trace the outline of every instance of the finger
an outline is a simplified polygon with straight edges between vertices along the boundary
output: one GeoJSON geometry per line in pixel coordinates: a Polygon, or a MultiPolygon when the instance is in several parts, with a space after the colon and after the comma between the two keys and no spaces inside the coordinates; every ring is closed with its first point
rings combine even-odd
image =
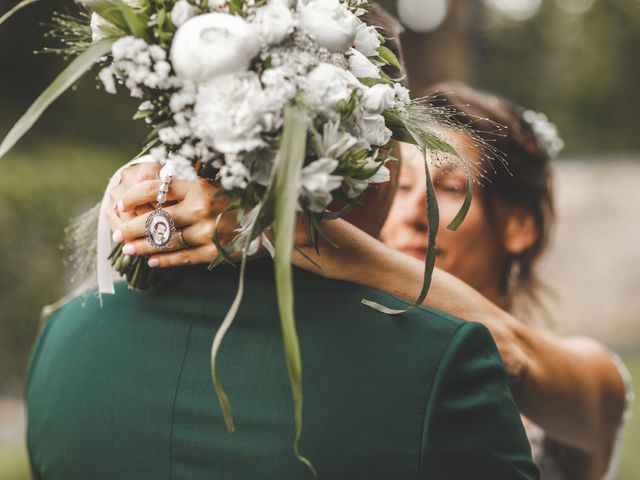
{"type": "Polygon", "coordinates": [[[122,220],[115,211],[112,206],[106,206],[105,212],[109,225],[112,231],[120,230],[122,226],[123,222],[122,220]]]}
{"type": "Polygon", "coordinates": [[[146,162],[130,166],[121,171],[121,183],[126,191],[134,185],[142,181],[149,180],[158,179],[159,175],[159,170],[161,169],[161,165],[155,162],[146,162]]]}
{"type": "MultiPolygon", "coordinates": [[[[185,245],[181,245],[176,231],[172,245],[168,250],[163,250],[163,252],[168,251],[176,251],[182,249],[188,249],[197,248],[204,245],[211,244],[211,240],[206,241],[202,241],[202,237],[199,233],[199,226],[189,226],[182,229],[182,234],[185,245]]],[[[123,248],[123,252],[128,255],[141,256],[150,256],[159,253],[159,250],[150,244],[145,236],[126,243],[123,248]]]]}
{"type": "MultiPolygon", "coordinates": [[[[162,183],[160,180],[147,180],[136,184],[123,194],[118,204],[118,209],[123,212],[134,210],[137,206],[156,202],[160,187],[162,183]]],[[[189,190],[189,184],[186,182],[174,181],[169,186],[169,190],[167,194],[167,200],[175,200],[180,201],[185,197],[189,190]]]]}
{"type": "Polygon", "coordinates": [[[136,207],[132,215],[132,217],[146,214],[154,210],[154,206],[150,204],[146,204],[141,206],[136,207]]]}
{"type": "Polygon", "coordinates": [[[217,256],[217,250],[213,244],[210,244],[191,249],[181,250],[169,253],[162,253],[154,255],[148,261],[149,266],[155,268],[163,268],[190,265],[209,263],[217,256]]]}
{"type": "Polygon", "coordinates": [[[141,182],[151,180],[155,180],[159,178],[159,173],[162,167],[159,163],[153,162],[146,162],[138,165],[139,169],[138,167],[136,177],[136,182],[141,182]]]}
{"type": "MultiPolygon", "coordinates": [[[[139,216],[137,216],[132,219],[121,224],[118,232],[114,232],[114,241],[127,243],[141,237],[146,237],[146,224],[148,217],[154,213],[152,212],[139,216]]],[[[175,228],[181,227],[190,223],[188,213],[181,203],[162,209],[173,218],[175,228]]]]}

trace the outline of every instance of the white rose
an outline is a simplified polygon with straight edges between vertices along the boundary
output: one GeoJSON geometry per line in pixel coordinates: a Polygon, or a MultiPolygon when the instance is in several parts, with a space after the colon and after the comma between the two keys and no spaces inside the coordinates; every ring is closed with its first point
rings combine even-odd
{"type": "Polygon", "coordinates": [[[396,95],[394,89],[385,84],[376,84],[365,92],[362,99],[362,102],[366,110],[370,112],[379,114],[391,108],[395,105],[396,95]]]}
{"type": "Polygon", "coordinates": [[[327,158],[321,158],[304,167],[301,172],[301,195],[309,201],[308,209],[314,212],[321,212],[331,203],[332,199],[331,192],[340,187],[342,180],[341,176],[331,175],[338,165],[338,160],[327,158]]]}
{"type": "Polygon", "coordinates": [[[349,59],[349,69],[354,76],[358,78],[373,78],[375,79],[380,78],[380,73],[379,68],[375,65],[365,56],[357,50],[351,48],[349,59]]]}
{"type": "Polygon", "coordinates": [[[378,51],[377,51],[381,44],[378,32],[374,26],[370,26],[363,22],[361,22],[358,26],[354,44],[355,48],[367,57],[378,56],[378,51]]]}
{"type": "Polygon", "coordinates": [[[258,8],[253,22],[258,29],[260,35],[267,44],[279,44],[293,32],[294,26],[294,19],[290,8],[282,1],[273,1],[265,6],[258,8]]]}
{"type": "Polygon", "coordinates": [[[90,21],[90,25],[92,33],[92,41],[97,42],[105,38],[120,36],[124,35],[123,31],[113,24],[99,15],[95,12],[92,12],[90,21]]]}
{"type": "Polygon", "coordinates": [[[348,71],[327,63],[321,63],[315,69],[310,72],[305,81],[304,89],[311,101],[322,108],[333,109],[342,101],[348,101],[355,89],[362,89],[365,87],[348,71]]]}
{"type": "Polygon", "coordinates": [[[375,146],[384,146],[392,139],[392,131],[386,127],[385,119],[382,115],[378,114],[364,113],[359,120],[359,126],[362,134],[366,141],[375,146]]]}
{"type": "Polygon", "coordinates": [[[349,11],[347,7],[338,0],[311,0],[305,5],[301,2],[298,7],[300,26],[314,39],[322,46],[332,52],[339,53],[344,53],[354,42],[356,35],[358,18],[349,11]]]}
{"type": "Polygon", "coordinates": [[[264,128],[261,122],[264,111],[264,95],[259,78],[254,72],[246,72],[242,74],[232,74],[215,78],[207,83],[200,86],[194,108],[194,116],[191,121],[191,126],[197,137],[201,138],[207,145],[222,153],[236,153],[253,150],[264,145],[260,135],[264,128]]]}
{"type": "Polygon", "coordinates": [[[248,69],[251,61],[258,53],[260,49],[259,37],[250,24],[238,16],[222,13],[209,13],[192,18],[182,25],[176,32],[171,49],[171,60],[178,76],[201,84],[217,76],[244,71],[248,69]]]}
{"type": "Polygon", "coordinates": [[[195,16],[199,14],[199,9],[190,3],[186,0],[178,0],[173,7],[171,11],[171,19],[175,27],[179,27],[195,16]]]}

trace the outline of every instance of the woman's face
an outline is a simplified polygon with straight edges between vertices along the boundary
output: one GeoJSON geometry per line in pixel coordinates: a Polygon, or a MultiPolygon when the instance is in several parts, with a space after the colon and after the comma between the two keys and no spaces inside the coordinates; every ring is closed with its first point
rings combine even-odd
{"type": "MultiPolygon", "coordinates": [[[[481,187],[474,184],[472,204],[462,225],[455,232],[446,228],[456,215],[463,203],[467,187],[467,180],[464,167],[448,164],[438,165],[430,160],[429,166],[434,184],[440,212],[440,220],[436,254],[436,266],[458,277],[495,301],[499,299],[499,282],[507,257],[498,231],[487,215],[481,187]]],[[[402,164],[397,192],[387,220],[382,231],[382,239],[389,246],[420,259],[425,260],[428,243],[428,230],[426,208],[426,181],[423,156],[415,146],[402,143],[401,150],[402,164]]],[[[471,162],[479,162],[478,152],[470,149],[465,152],[471,162]]]]}

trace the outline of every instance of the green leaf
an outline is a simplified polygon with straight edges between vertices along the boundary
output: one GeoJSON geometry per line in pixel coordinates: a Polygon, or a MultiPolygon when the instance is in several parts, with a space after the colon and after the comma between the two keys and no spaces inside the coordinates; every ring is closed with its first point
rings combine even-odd
{"type": "Polygon", "coordinates": [[[295,325],[292,271],[291,261],[294,244],[296,213],[298,202],[298,186],[306,152],[306,142],[310,120],[305,112],[298,106],[289,106],[285,109],[283,135],[275,166],[275,189],[278,193],[275,199],[275,213],[273,227],[276,253],[275,262],[275,274],[278,302],[286,361],[294,400],[295,434],[293,448],[295,456],[317,476],[315,469],[308,459],[304,458],[299,451],[299,445],[302,429],[303,396],[302,385],[302,368],[299,342],[295,325]]]}
{"type": "Polygon", "coordinates": [[[149,40],[146,28],[150,16],[142,9],[134,9],[119,0],[82,0],[81,3],[102,17],[115,25],[124,31],[129,33],[137,37],[149,40]]]}
{"type": "Polygon", "coordinates": [[[0,25],[1,25],[12,16],[20,10],[29,5],[39,0],[23,0],[12,8],[0,18],[0,25]]]}
{"type": "Polygon", "coordinates": [[[435,190],[429,170],[428,166],[426,153],[428,146],[421,137],[419,132],[415,131],[408,125],[406,125],[407,130],[412,134],[415,142],[420,148],[423,154],[426,177],[426,187],[427,191],[426,198],[428,229],[428,245],[424,273],[423,285],[420,293],[414,304],[407,308],[399,310],[390,308],[369,300],[363,299],[362,303],[383,313],[392,315],[401,314],[413,309],[423,304],[429,290],[435,265],[436,253],[436,243],[439,224],[439,210],[435,190]]]}
{"type": "Polygon", "coordinates": [[[236,295],[231,306],[219,328],[214,338],[211,351],[211,371],[214,387],[222,412],[226,427],[228,432],[234,432],[234,426],[231,408],[229,400],[223,387],[216,368],[217,357],[223,338],[233,322],[239,309],[242,299],[244,291],[244,276],[247,259],[246,249],[250,242],[246,242],[245,248],[242,255],[238,287],[236,295]]]}
{"type": "Polygon", "coordinates": [[[378,53],[381,58],[386,62],[401,72],[404,71],[396,55],[388,48],[384,46],[380,46],[378,49],[378,53]]]}
{"type": "Polygon", "coordinates": [[[61,95],[69,88],[99,60],[103,56],[109,52],[116,39],[104,39],[92,45],[69,64],[65,70],[60,74],[38,98],[21,118],[16,123],[5,137],[0,145],[0,159],[13,147],[24,134],[28,132],[45,110],[61,95]]]}
{"type": "Polygon", "coordinates": [[[465,158],[463,158],[463,162],[465,169],[467,177],[467,189],[462,207],[447,227],[447,229],[454,231],[461,225],[465,218],[471,205],[472,199],[472,173],[469,165],[469,161],[465,158]]]}

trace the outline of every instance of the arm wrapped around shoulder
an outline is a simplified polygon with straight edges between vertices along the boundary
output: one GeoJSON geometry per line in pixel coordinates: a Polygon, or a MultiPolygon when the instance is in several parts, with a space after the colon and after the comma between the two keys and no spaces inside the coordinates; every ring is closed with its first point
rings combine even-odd
{"type": "Polygon", "coordinates": [[[531,450],[517,409],[509,391],[507,375],[492,337],[485,327],[476,323],[466,323],[460,327],[451,340],[438,368],[425,414],[422,442],[422,478],[455,479],[473,478],[498,480],[535,479],[539,478],[538,470],[531,458],[531,450]]]}

